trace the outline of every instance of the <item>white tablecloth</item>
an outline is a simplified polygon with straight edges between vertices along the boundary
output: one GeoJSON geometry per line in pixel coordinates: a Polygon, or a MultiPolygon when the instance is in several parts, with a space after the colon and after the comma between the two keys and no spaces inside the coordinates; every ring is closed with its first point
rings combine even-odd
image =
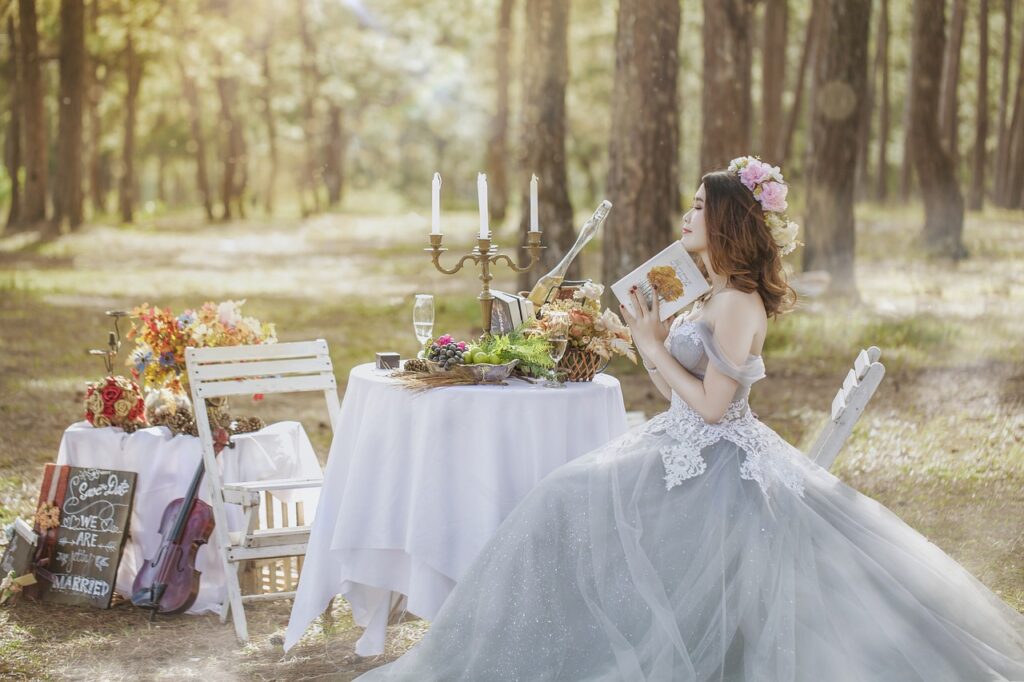
{"type": "MultiPolygon", "coordinates": [[[[144,561],[155,554],[161,542],[159,528],[166,504],[185,495],[201,459],[201,450],[198,438],[185,435],[174,436],[166,427],[151,427],[128,434],[118,427],[95,428],[83,421],[68,427],[62,438],[57,463],[85,467],[95,467],[137,472],[137,478],[128,538],[117,574],[116,591],[129,599],[134,578],[144,561]]],[[[300,422],[288,421],[269,425],[258,432],[233,436],[236,448],[225,448],[218,456],[224,482],[232,482],[292,478],[320,478],[321,466],[300,422]]],[[[216,534],[197,552],[196,567],[202,573],[199,595],[188,613],[218,612],[226,593],[224,573],[217,549],[216,534]]],[[[302,501],[307,518],[313,517],[319,495],[316,489],[275,493],[284,503],[302,501]]],[[[229,530],[244,530],[240,506],[228,505],[229,530]]],[[[208,486],[204,483],[200,489],[200,498],[209,502],[208,486]]]]}
{"type": "Polygon", "coordinates": [[[600,446],[627,430],[620,383],[609,375],[598,375],[592,383],[570,383],[566,389],[550,389],[513,379],[507,386],[445,387],[416,395],[368,363],[352,369],[343,403],[340,424],[333,441],[325,473],[324,496],[315,519],[284,646],[290,648],[335,595],[342,594],[351,604],[355,622],[367,629],[355,647],[360,656],[383,652],[387,619],[395,592],[406,595],[408,611],[430,620],[438,613],[443,601],[506,516],[538,481],[561,465],[600,446]]]}

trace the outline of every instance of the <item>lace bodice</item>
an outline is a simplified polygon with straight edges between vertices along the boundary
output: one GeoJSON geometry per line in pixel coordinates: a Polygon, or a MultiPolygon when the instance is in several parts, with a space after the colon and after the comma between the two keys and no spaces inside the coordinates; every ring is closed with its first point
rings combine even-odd
{"type": "Polygon", "coordinates": [[[740,384],[722,419],[716,423],[708,423],[678,395],[673,392],[669,410],[656,416],[634,435],[635,439],[664,434],[671,437],[671,442],[660,449],[666,473],[664,479],[669,490],[688,479],[702,474],[708,465],[701,454],[702,449],[721,440],[727,440],[743,448],[747,454],[740,468],[740,477],[757,482],[766,496],[774,484],[779,482],[802,496],[804,491],[803,474],[791,458],[803,455],[765,425],[750,411],[748,400],[751,385],[766,376],[762,356],[750,354],[743,365],[737,365],[725,355],[706,322],[679,319],[674,324],[665,342],[666,348],[687,370],[702,379],[710,363],[740,384]]]}

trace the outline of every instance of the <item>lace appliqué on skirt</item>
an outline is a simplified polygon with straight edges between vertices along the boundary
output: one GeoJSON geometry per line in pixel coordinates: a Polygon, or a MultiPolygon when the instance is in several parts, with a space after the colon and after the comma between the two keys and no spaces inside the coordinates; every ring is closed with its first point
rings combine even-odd
{"type": "Polygon", "coordinates": [[[637,439],[646,434],[666,433],[674,442],[661,448],[660,452],[666,472],[664,478],[667,490],[705,472],[708,465],[700,453],[704,448],[721,440],[729,441],[744,449],[746,456],[740,466],[740,478],[756,481],[767,498],[771,487],[778,482],[802,497],[804,493],[804,475],[790,459],[792,447],[751,413],[746,399],[737,400],[730,404],[721,420],[712,424],[708,423],[682,400],[675,396],[669,410],[655,417],[636,435],[637,439]]]}

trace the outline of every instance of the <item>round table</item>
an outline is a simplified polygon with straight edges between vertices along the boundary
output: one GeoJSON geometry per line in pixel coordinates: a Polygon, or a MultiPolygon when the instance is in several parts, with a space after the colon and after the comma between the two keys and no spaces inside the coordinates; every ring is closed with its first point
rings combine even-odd
{"type": "MultiPolygon", "coordinates": [[[[202,457],[199,439],[188,435],[175,435],[165,426],[149,427],[130,433],[115,427],[93,428],[86,420],[71,425],[63,434],[57,459],[57,464],[137,472],[137,478],[129,534],[118,569],[115,590],[125,596],[130,596],[135,576],[145,560],[154,556],[161,543],[159,529],[165,508],[169,502],[185,495],[202,457]]],[[[236,447],[223,449],[217,458],[224,483],[291,478],[320,478],[321,467],[302,424],[296,421],[284,421],[268,425],[256,432],[231,436],[236,447]]],[[[201,573],[200,591],[188,613],[218,612],[226,594],[226,584],[216,533],[197,552],[196,567],[201,573]]],[[[320,492],[313,489],[274,492],[274,496],[286,503],[303,502],[306,513],[313,516],[320,492]]],[[[239,506],[227,505],[229,531],[244,531],[244,519],[239,506]]],[[[208,485],[200,486],[199,497],[209,502],[208,485]]]]}
{"type": "Polygon", "coordinates": [[[383,652],[388,615],[399,595],[406,595],[408,611],[429,620],[435,617],[446,597],[506,516],[541,479],[559,466],[604,444],[626,431],[626,415],[619,381],[601,373],[592,382],[568,383],[564,389],[553,389],[511,378],[506,385],[454,386],[414,394],[386,371],[365,363],[352,369],[326,467],[323,489],[286,635],[285,648],[290,648],[337,593],[350,601],[355,622],[366,629],[355,649],[362,656],[383,652]]]}

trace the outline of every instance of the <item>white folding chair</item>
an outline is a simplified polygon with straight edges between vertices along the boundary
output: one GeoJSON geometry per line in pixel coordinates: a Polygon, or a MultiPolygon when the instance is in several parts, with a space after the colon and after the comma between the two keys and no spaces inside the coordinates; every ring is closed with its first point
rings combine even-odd
{"type": "Polygon", "coordinates": [[[213,348],[187,348],[186,363],[208,486],[215,522],[214,532],[219,545],[227,583],[227,598],[221,608],[221,623],[231,613],[237,637],[243,642],[249,640],[242,602],[295,596],[294,591],[242,596],[238,572],[242,561],[305,555],[310,530],[309,526],[259,529],[260,493],[321,487],[322,479],[281,479],[224,484],[216,463],[212,434],[205,399],[223,396],[321,391],[326,401],[332,431],[336,430],[341,414],[335,378],[326,340],[317,341],[213,348]],[[229,533],[225,504],[241,504],[245,519],[245,532],[229,533]]]}
{"type": "Polygon", "coordinates": [[[831,467],[860,416],[884,376],[885,368],[878,360],[880,356],[880,349],[874,345],[865,350],[861,350],[832,402],[830,417],[807,454],[818,465],[826,469],[831,467]]]}

